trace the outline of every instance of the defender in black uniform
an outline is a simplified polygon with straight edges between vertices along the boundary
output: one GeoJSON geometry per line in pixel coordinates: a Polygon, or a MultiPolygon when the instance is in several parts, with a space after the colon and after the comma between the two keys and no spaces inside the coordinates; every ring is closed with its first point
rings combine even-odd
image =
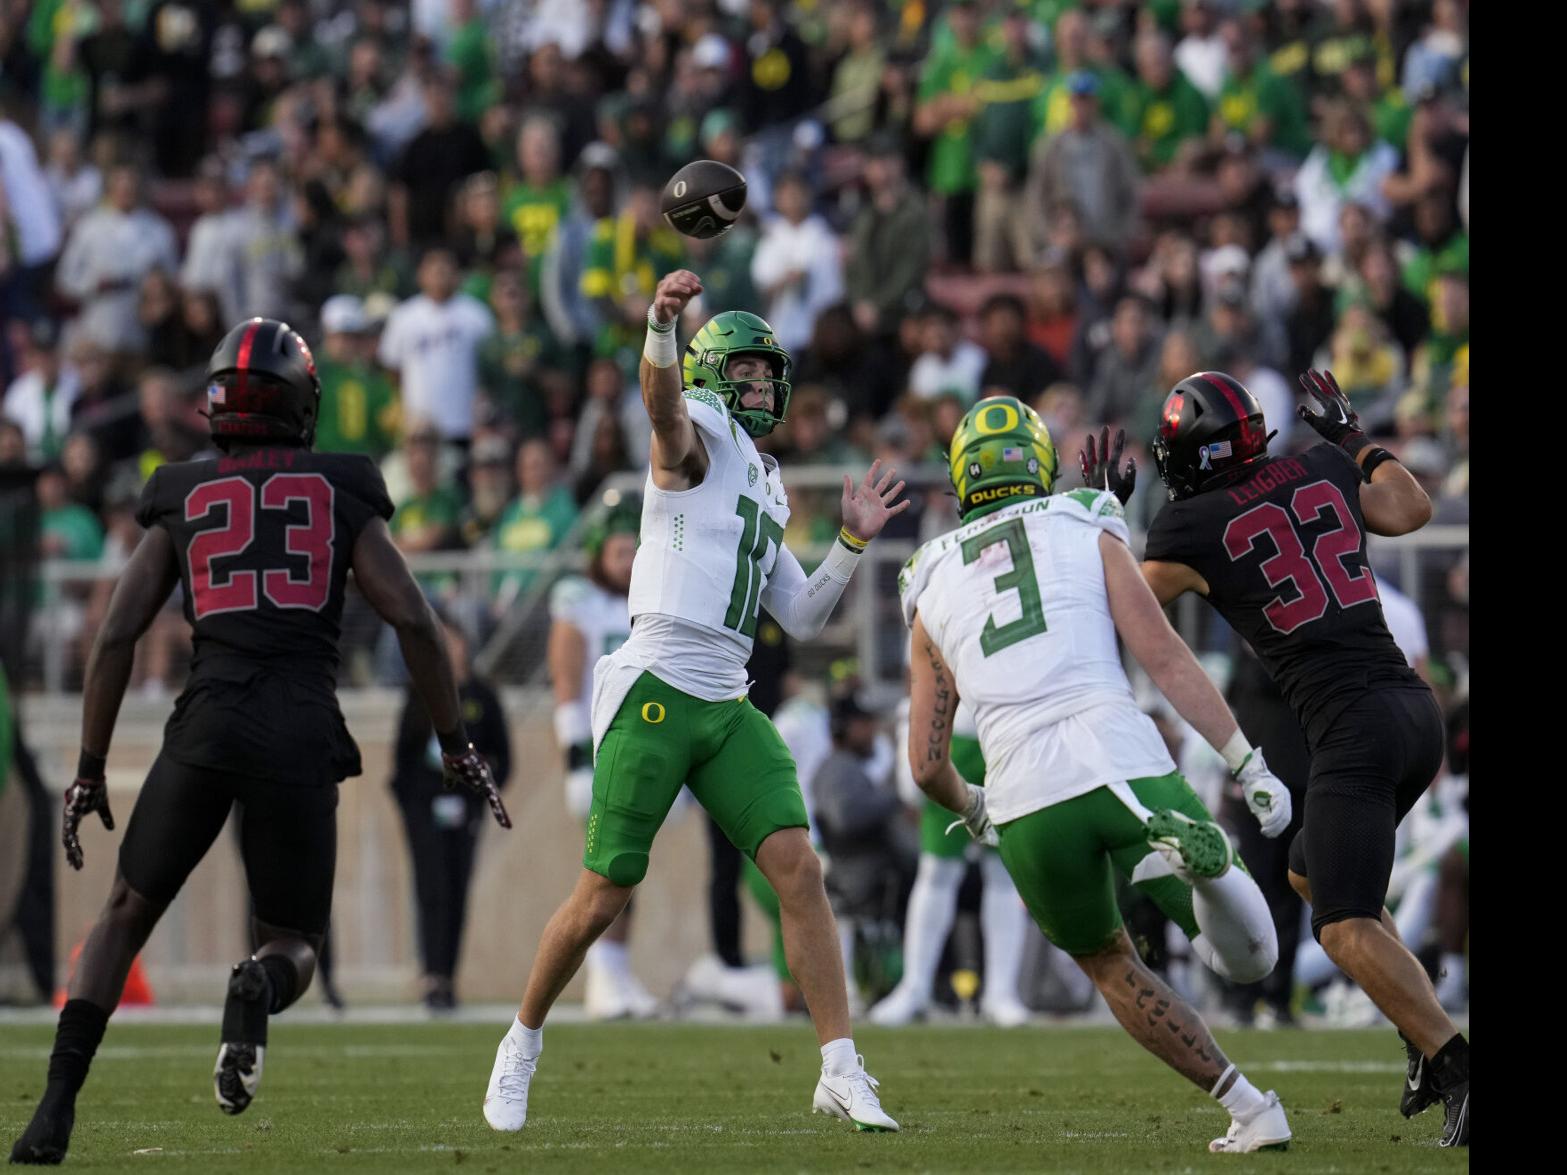
{"type": "Polygon", "coordinates": [[[135,644],[180,581],[196,650],[188,682],[167,725],[164,743],[132,810],[109,900],[86,941],[59,1021],[44,1097],[11,1154],[12,1163],[59,1163],[68,1148],[77,1096],[134,958],[190,873],[218,835],[234,803],[243,807],[242,854],[253,907],[254,955],[232,968],[214,1082],[220,1108],[234,1114],[247,1108],[260,1081],[268,1018],[290,1005],[309,986],[328,920],[335,864],[337,783],[361,772],[360,756],[337,704],[334,685],[345,580],[351,569],[370,604],[398,632],[405,659],[438,733],[447,783],[483,794],[500,825],[511,827],[488,767],[469,742],[437,620],[386,531],[392,507],[376,467],[363,457],[310,453],[321,398],[314,360],[302,338],[282,322],[257,318],[238,326],[217,346],[208,369],[211,433],[223,457],[162,466],[145,486],[137,518],[148,529],[119,582],[87,664],[80,769],[64,800],[63,843],[71,866],[82,867],[79,822],[91,812],[113,830],[103,772],[116,716],[131,670],[135,644]]]}
{"type": "MultiPolygon", "coordinates": [[[[1448,1111],[1441,1145],[1468,1145],[1468,1044],[1443,1011],[1422,966],[1403,945],[1384,906],[1397,824],[1433,780],[1442,763],[1443,717],[1429,689],[1411,670],[1386,627],[1366,551],[1366,534],[1399,535],[1421,528],[1432,516],[1429,498],[1389,451],[1372,445],[1332,375],[1312,372],[1301,381],[1324,413],[1301,409],[1302,418],[1328,441],[1294,457],[1271,457],[1260,403],[1233,376],[1200,372],[1177,384],[1164,403],[1152,450],[1171,500],[1150,526],[1142,571],[1162,604],[1189,590],[1202,594],[1251,645],[1298,718],[1311,752],[1304,822],[1290,849],[1290,883],[1313,907],[1313,931],[1331,958],[1364,989],[1401,1032],[1411,1059],[1402,1109],[1408,1117],[1442,1098],[1448,1111]]],[[[1091,447],[1084,460],[1085,479],[1129,496],[1136,469],[1115,470],[1116,459],[1091,447]]]]}

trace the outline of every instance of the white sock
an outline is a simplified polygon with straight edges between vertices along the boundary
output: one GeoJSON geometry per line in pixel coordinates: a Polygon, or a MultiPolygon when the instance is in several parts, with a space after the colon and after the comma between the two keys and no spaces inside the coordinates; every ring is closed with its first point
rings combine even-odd
{"type": "Polygon", "coordinates": [[[998,853],[988,851],[982,859],[983,889],[981,903],[981,924],[984,947],[984,986],[986,999],[1013,1003],[1018,1001],[1018,982],[1028,915],[1022,904],[1014,884],[998,853]]]}
{"type": "Polygon", "coordinates": [[[1228,1091],[1215,1099],[1236,1119],[1243,1121],[1253,1116],[1265,1106],[1265,1098],[1244,1076],[1237,1071],[1235,1081],[1228,1091]]]}
{"type": "Polygon", "coordinates": [[[507,1035],[524,1056],[536,1058],[542,1053],[542,1025],[537,1028],[527,1028],[519,1018],[515,1018],[507,1035]]]}
{"type": "Polygon", "coordinates": [[[1440,999],[1449,1004],[1462,999],[1466,969],[1466,958],[1462,953],[1444,952],[1441,957],[1441,972],[1436,984],[1436,991],[1440,999]]]}
{"type": "Polygon", "coordinates": [[[957,898],[964,871],[963,860],[947,860],[922,853],[906,916],[904,951],[904,974],[902,982],[924,1002],[929,1000],[937,966],[955,917],[957,898]]]}
{"type": "Polygon", "coordinates": [[[831,1076],[841,1076],[855,1071],[859,1066],[856,1050],[852,1038],[839,1038],[820,1046],[823,1060],[823,1074],[831,1076]]]}
{"type": "Polygon", "coordinates": [[[1255,881],[1241,869],[1232,867],[1221,878],[1197,883],[1193,888],[1194,915],[1201,934],[1193,940],[1193,949],[1206,965],[1222,977],[1238,983],[1256,982],[1270,973],[1278,959],[1277,933],[1267,903],[1255,881]]]}

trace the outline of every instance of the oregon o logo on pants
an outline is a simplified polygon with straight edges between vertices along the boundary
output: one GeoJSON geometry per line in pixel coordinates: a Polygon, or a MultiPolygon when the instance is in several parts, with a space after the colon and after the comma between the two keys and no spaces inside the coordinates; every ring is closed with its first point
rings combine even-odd
{"type": "Polygon", "coordinates": [[[655,725],[660,724],[665,720],[666,714],[665,708],[661,703],[653,701],[642,704],[641,715],[645,722],[655,725]]]}

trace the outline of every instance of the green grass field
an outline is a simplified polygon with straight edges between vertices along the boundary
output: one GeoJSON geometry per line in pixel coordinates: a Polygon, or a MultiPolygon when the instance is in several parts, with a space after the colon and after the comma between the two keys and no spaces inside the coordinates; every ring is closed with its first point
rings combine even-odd
{"type": "MultiPolygon", "coordinates": [[[[1467,1169],[1468,1153],[1439,1150],[1440,1109],[1408,1122],[1397,1114],[1403,1055],[1393,1032],[1221,1032],[1220,1042],[1259,1087],[1277,1089],[1290,1113],[1295,1140],[1288,1152],[1238,1158],[1206,1154],[1206,1143],[1228,1124],[1221,1109],[1152,1060],[1114,1028],[1002,1030],[950,1027],[860,1031],[857,1036],[886,1106],[904,1125],[900,1135],[864,1135],[808,1110],[820,1057],[807,1024],[754,1028],[679,1025],[561,1026],[550,1029],[524,1132],[504,1137],[487,1129],[479,1109],[501,1027],[466,1024],[379,1026],[290,1024],[274,1024],[261,1094],[243,1117],[225,1118],[214,1103],[209,1076],[217,1039],[214,1028],[112,1025],[81,1100],[68,1165],[85,1170],[244,1172],[515,1170],[562,1172],[953,1171],[1147,1171],[1392,1172],[1467,1169]]],[[[0,1027],[0,1132],[7,1154],[41,1090],[52,1030],[45,1026],[0,1027]]]]}

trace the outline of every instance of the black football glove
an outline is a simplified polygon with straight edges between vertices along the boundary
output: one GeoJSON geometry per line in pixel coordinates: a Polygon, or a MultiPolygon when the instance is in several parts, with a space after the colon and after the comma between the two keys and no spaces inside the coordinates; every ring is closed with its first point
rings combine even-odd
{"type": "Polygon", "coordinates": [[[115,826],[108,799],[106,785],[103,779],[77,778],[64,793],[62,840],[68,862],[76,871],[82,869],[84,859],[78,833],[80,822],[87,814],[97,812],[106,830],[112,831],[115,826]]]}
{"type": "Polygon", "coordinates": [[[511,829],[512,822],[503,803],[488,764],[471,744],[459,754],[442,754],[443,783],[448,791],[461,787],[485,798],[497,823],[503,828],[511,829]]]}
{"type": "Polygon", "coordinates": [[[1092,433],[1087,436],[1086,451],[1080,449],[1079,460],[1085,485],[1095,490],[1106,489],[1114,493],[1123,506],[1129,501],[1135,488],[1136,474],[1135,459],[1128,458],[1124,469],[1118,469],[1125,444],[1125,430],[1118,428],[1112,449],[1107,425],[1102,431],[1097,451],[1092,433]]]}
{"type": "Polygon", "coordinates": [[[1298,408],[1298,415],[1326,440],[1342,448],[1353,458],[1370,443],[1362,428],[1358,416],[1330,371],[1320,372],[1313,369],[1298,378],[1301,386],[1323,408],[1321,413],[1314,412],[1304,404],[1298,408]]]}

